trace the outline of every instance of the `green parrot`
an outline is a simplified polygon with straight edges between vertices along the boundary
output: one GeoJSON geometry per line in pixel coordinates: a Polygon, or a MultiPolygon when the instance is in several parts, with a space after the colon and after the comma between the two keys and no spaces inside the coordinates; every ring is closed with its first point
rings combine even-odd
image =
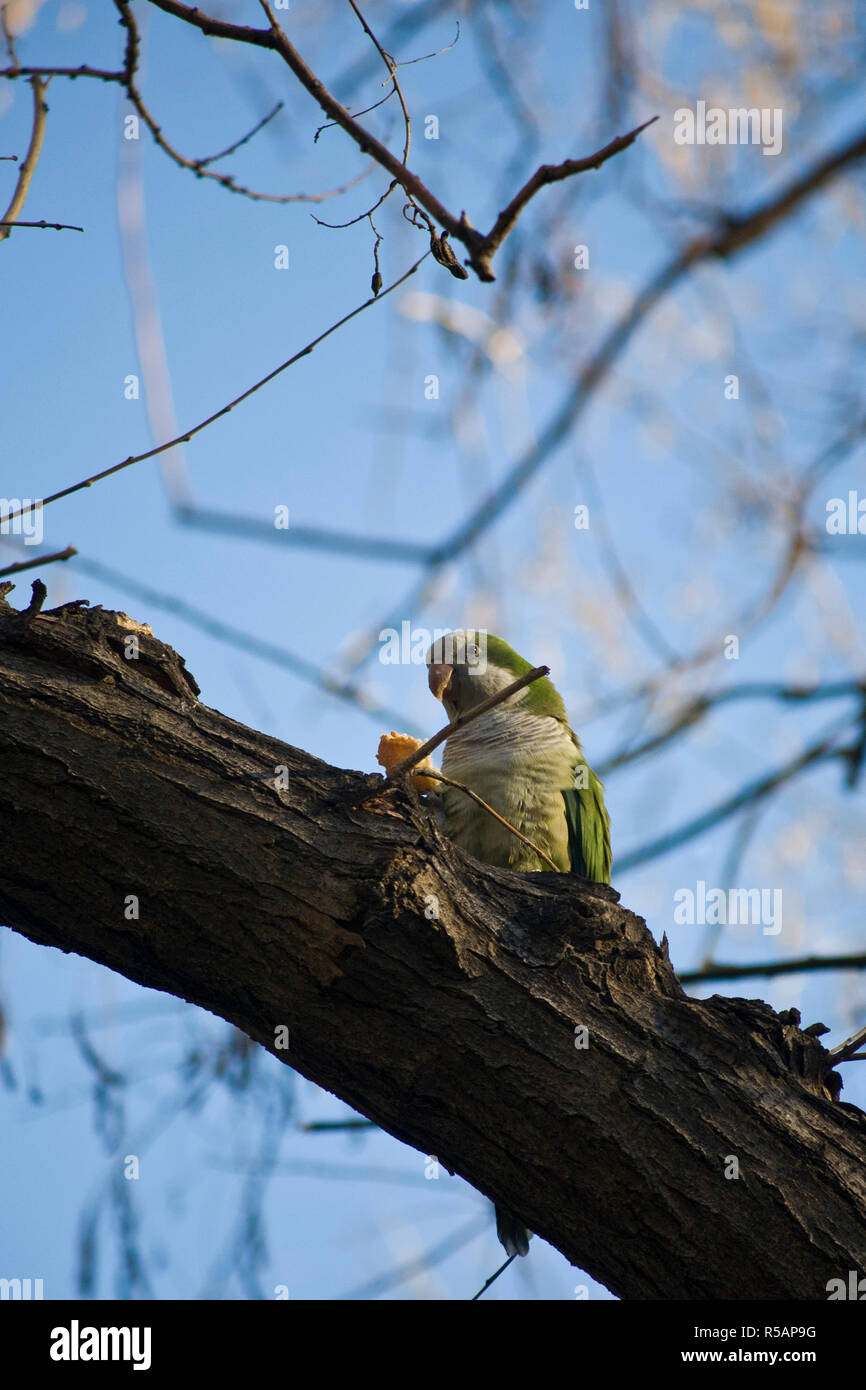
{"type": "MultiPolygon", "coordinates": [[[[596,882],[609,883],[611,867],[610,831],[602,784],[587,764],[579,739],[570,727],[562,699],[550,680],[542,677],[447,738],[441,772],[471,790],[548,856],[561,872],[571,872],[596,882]]],[[[432,694],[443,703],[450,720],[464,714],[533,668],[502,639],[473,629],[446,633],[427,652],[428,680],[432,694]]],[[[550,870],[550,865],[462,791],[446,786],[438,797],[443,832],[468,853],[489,864],[525,872],[550,870]]],[[[529,1234],[516,1217],[497,1206],[497,1233],[509,1256],[528,1253],[529,1234]]]]}

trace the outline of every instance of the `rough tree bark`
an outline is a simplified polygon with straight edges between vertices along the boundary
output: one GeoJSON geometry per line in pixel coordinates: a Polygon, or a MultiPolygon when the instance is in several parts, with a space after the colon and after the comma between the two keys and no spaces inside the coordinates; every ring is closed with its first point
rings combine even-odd
{"type": "Polygon", "coordinates": [[[74,605],[40,615],[41,589],[25,613],[9,608],[0,585],[0,920],[37,943],[80,953],[144,985],[185,998],[222,1016],[302,1073],[515,1212],[578,1265],[623,1298],[825,1299],[827,1281],[866,1269],[866,1115],[838,1101],[839,1079],[818,1039],[759,1001],[686,998],[663,948],[612,891],[568,875],[517,875],[478,864],[443,839],[413,798],[398,788],[365,803],[382,779],[336,768],[207,709],[178,656],[125,616],[74,605]],[[279,1026],[291,1029],[288,1052],[275,1045],[279,1026]],[[126,919],[125,900],[135,894],[140,919],[126,919]],[[575,1026],[588,1028],[588,1048],[575,1047],[575,1026]],[[739,1161],[739,1179],[725,1178],[727,1156],[739,1161]],[[288,768],[288,790],[274,785],[279,767],[288,768]]]}

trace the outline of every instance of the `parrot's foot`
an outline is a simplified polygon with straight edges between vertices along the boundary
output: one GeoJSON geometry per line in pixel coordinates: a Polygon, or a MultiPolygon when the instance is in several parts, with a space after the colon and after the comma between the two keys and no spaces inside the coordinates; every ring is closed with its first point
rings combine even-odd
{"type": "Polygon", "coordinates": [[[516,1255],[524,1256],[528,1255],[530,1234],[518,1219],[512,1213],[501,1207],[495,1206],[497,1234],[499,1239],[510,1258],[516,1255]]]}

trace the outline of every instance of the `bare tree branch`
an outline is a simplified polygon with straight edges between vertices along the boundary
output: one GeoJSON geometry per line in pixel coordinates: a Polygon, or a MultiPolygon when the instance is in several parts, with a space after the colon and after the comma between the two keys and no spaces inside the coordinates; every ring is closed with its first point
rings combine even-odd
{"type": "MultiPolygon", "coordinates": [[[[413,40],[415,36],[439,18],[447,16],[453,5],[453,0],[418,0],[405,13],[394,16],[385,32],[384,43],[390,52],[396,52],[398,47],[413,40]]],[[[350,65],[339,74],[332,85],[337,92],[352,92],[375,71],[376,61],[372,53],[368,51],[352,61],[350,65]]],[[[439,54],[423,55],[420,61],[439,54]]]]}
{"type": "Polygon", "coordinates": [[[493,226],[485,239],[484,255],[489,260],[509,233],[528,202],[544,187],[590,170],[597,170],[609,159],[630,146],[642,132],[658,120],[658,116],[654,116],[625,135],[616,138],[594,154],[580,159],[570,159],[556,165],[541,165],[498,216],[493,226]]]}
{"type": "Polygon", "coordinates": [[[7,227],[9,228],[16,227],[61,230],[75,230],[83,233],[84,228],[74,225],[68,224],[52,223],[44,220],[36,221],[22,221],[15,219],[10,221],[0,220],[0,227],[7,227]]]}
{"type": "Polygon", "coordinates": [[[682,985],[763,977],[770,978],[789,974],[844,970],[866,970],[866,954],[839,954],[830,956],[812,956],[741,965],[714,963],[696,970],[678,972],[678,977],[682,985]]]}
{"type": "MultiPolygon", "coordinates": [[[[18,223],[18,216],[24,205],[43,144],[46,124],[47,106],[45,99],[47,84],[41,77],[34,75],[29,78],[33,99],[33,121],[30,141],[27,153],[19,169],[15,188],[10,202],[0,221],[0,242],[11,236],[11,227],[18,223]]],[[[30,225],[55,226],[60,224],[35,223],[30,225]]]]}
{"type": "MultiPolygon", "coordinates": [[[[383,49],[357,5],[355,0],[349,0],[350,5],[387,68],[391,79],[393,93],[397,95],[403,116],[404,128],[404,145],[402,159],[403,166],[407,164],[411,141],[411,120],[404,96],[397,77],[397,65],[393,57],[383,49]]],[[[280,28],[266,0],[259,0],[272,25],[280,28]]]]}
{"type": "Polygon", "coordinates": [[[0,70],[0,77],[12,79],[36,76],[45,78],[58,77],[65,77],[73,80],[80,77],[91,78],[107,82],[123,83],[125,75],[123,71],[105,70],[83,64],[76,67],[26,66],[12,66],[0,70]]]}
{"type": "Polygon", "coordinates": [[[113,0],[121,16],[120,23],[127,29],[127,45],[122,83],[133,106],[150,131],[158,146],[179,166],[190,170],[198,177],[212,180],[229,191],[253,200],[283,204],[299,202],[320,202],[346,191],[368,177],[368,169],[340,187],[316,195],[304,194],[279,195],[260,192],[239,184],[232,175],[215,172],[205,167],[244,144],[276,115],[276,109],[238,142],[220,153],[203,159],[190,159],[183,155],[168,142],[139,92],[136,81],[140,40],[130,0],[113,0]]]}
{"type": "Polygon", "coordinates": [[[78,554],[77,549],[70,544],[62,551],[46,555],[40,555],[25,561],[14,563],[0,569],[0,578],[4,578],[12,574],[19,573],[35,567],[41,567],[56,562],[65,561],[78,554]]]}
{"type": "MultiPolygon", "coordinates": [[[[99,69],[85,64],[75,67],[25,66],[15,64],[0,70],[0,76],[12,79],[35,77],[46,78],[61,77],[73,80],[82,77],[120,85],[125,89],[131,103],[159,146],[178,166],[192,171],[197,177],[210,178],[229,191],[256,201],[282,204],[323,202],[348,191],[366,179],[376,166],[375,161],[353,178],[336,187],[319,193],[279,195],[257,191],[240,184],[232,176],[211,171],[207,166],[227,156],[247,143],[277,115],[284,103],[280,102],[245,135],[220,152],[200,159],[191,159],[183,155],[168,142],[140,93],[135,80],[138,67],[139,37],[132,10],[124,0],[114,0],[121,15],[120,23],[127,29],[127,42],[124,67],[120,70],[99,69]]],[[[16,225],[58,225],[54,224],[25,224],[16,225]]]]}
{"type": "Polygon", "coordinates": [[[245,135],[214,155],[194,161],[194,167],[200,169],[230,155],[247,143],[261,130],[267,126],[279,113],[284,107],[283,101],[278,101],[270,111],[245,135]]]}
{"type": "Polygon", "coordinates": [[[853,1059],[860,1047],[866,1039],[866,1028],[863,1028],[846,1040],[836,1048],[832,1050],[831,1055],[839,1062],[848,1059],[853,1059]]]}
{"type": "Polygon", "coordinates": [[[614,140],[593,155],[554,166],[543,165],[501,213],[487,235],[478,231],[463,213],[456,218],[411,170],[352,116],[315,75],[294,47],[270,10],[266,10],[272,23],[266,31],[219,20],[176,0],[149,0],[158,8],[209,35],[269,49],[279,54],[298,80],[332,120],[352,138],[363,153],[370,154],[449,235],[463,244],[469,253],[467,262],[483,282],[493,281],[492,259],[528,201],[547,184],[599,167],[610,158],[629,146],[650,121],[614,140]]]}

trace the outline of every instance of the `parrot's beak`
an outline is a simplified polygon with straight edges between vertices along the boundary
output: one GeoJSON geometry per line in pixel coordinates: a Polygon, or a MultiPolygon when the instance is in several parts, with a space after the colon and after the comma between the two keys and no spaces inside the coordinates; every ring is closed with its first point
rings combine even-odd
{"type": "Polygon", "coordinates": [[[435,698],[441,702],[453,674],[453,666],[448,664],[430,664],[428,668],[428,685],[435,698]]]}

